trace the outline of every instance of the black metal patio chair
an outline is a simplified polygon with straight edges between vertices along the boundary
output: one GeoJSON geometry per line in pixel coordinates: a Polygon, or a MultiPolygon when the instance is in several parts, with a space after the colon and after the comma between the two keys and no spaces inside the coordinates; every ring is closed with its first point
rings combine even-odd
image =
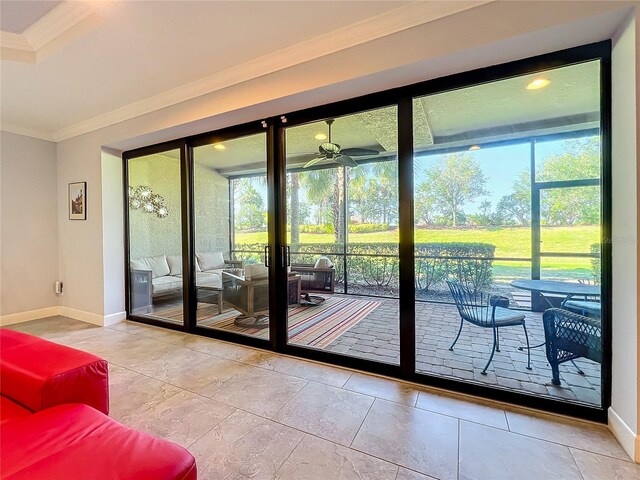
{"type": "Polygon", "coordinates": [[[482,328],[491,328],[493,335],[493,344],[490,358],[481,373],[486,376],[486,371],[493,359],[495,352],[500,352],[499,337],[499,328],[514,326],[523,326],[527,347],[527,369],[531,371],[529,340],[525,322],[525,315],[508,309],[509,300],[507,297],[491,295],[480,291],[473,292],[458,282],[446,280],[458,310],[461,318],[460,327],[455,339],[449,350],[452,351],[459,338],[465,321],[482,328]]]}
{"type": "Polygon", "coordinates": [[[583,357],[598,363],[602,363],[602,332],[600,319],[588,317],[565,309],[552,308],[545,311],[543,315],[543,321],[546,343],[546,354],[552,370],[552,383],[560,386],[559,364],[583,357]]]}

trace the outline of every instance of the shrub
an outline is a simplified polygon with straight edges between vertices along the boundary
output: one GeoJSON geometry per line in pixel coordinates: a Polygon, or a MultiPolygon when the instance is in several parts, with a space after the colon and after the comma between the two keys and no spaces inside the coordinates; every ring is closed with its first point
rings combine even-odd
{"type": "Polygon", "coordinates": [[[389,224],[373,224],[365,223],[363,224],[352,224],[348,225],[348,233],[369,233],[385,231],[389,229],[389,224]]]}
{"type": "Polygon", "coordinates": [[[321,225],[300,225],[299,229],[300,233],[323,234],[333,234],[334,230],[333,225],[329,224],[323,224],[321,225]]]}
{"type": "MultiPolygon", "coordinates": [[[[454,278],[473,291],[487,289],[492,284],[492,270],[495,246],[483,243],[417,243],[415,247],[415,284],[418,291],[425,293],[437,286],[447,289],[444,283],[447,278],[454,278]]],[[[347,284],[358,284],[373,287],[399,287],[399,246],[395,243],[348,243],[347,284]]],[[[291,246],[291,261],[295,264],[313,264],[320,255],[327,256],[333,263],[336,269],[336,282],[344,282],[343,244],[307,243],[291,246]]],[[[264,244],[237,245],[235,250],[251,250],[263,253],[264,244]]],[[[255,254],[261,259],[262,253],[255,254]]],[[[247,258],[247,254],[243,254],[242,258],[247,258]]]]}

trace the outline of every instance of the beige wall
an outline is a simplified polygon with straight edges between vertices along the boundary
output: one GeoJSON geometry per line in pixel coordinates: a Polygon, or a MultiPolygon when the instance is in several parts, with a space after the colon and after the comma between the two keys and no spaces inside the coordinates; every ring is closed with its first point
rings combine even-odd
{"type": "Polygon", "coordinates": [[[614,374],[612,382],[612,415],[615,420],[612,424],[624,447],[631,453],[638,430],[638,390],[639,382],[638,359],[638,210],[638,128],[639,124],[637,102],[638,89],[635,65],[639,64],[640,49],[636,33],[637,21],[634,14],[630,14],[626,21],[615,34],[612,43],[612,200],[612,236],[611,240],[613,276],[612,288],[613,298],[612,304],[613,316],[612,333],[613,337],[612,368],[614,374]]]}
{"type": "MultiPolygon", "coordinates": [[[[0,279],[0,316],[57,306],[59,301],[54,291],[54,284],[58,277],[57,190],[56,171],[56,147],[54,143],[1,131],[1,144],[0,157],[1,198],[0,257],[1,270],[0,279]]],[[[63,193],[66,195],[66,185],[63,193]]]]}

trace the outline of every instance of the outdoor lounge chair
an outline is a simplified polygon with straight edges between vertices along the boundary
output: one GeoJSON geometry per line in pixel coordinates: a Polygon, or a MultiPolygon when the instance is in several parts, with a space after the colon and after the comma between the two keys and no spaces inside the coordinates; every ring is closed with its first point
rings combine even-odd
{"type": "Polygon", "coordinates": [[[514,326],[523,326],[527,345],[527,369],[531,370],[529,341],[525,321],[525,315],[506,308],[509,302],[507,297],[495,296],[479,291],[473,292],[458,282],[446,280],[461,317],[460,327],[455,339],[449,350],[452,351],[460,336],[464,321],[480,327],[492,329],[493,337],[493,344],[490,358],[481,373],[486,376],[486,371],[492,361],[495,352],[500,351],[499,340],[499,328],[514,326]]]}
{"type": "Polygon", "coordinates": [[[545,311],[543,315],[543,321],[546,343],[546,354],[552,370],[552,383],[560,386],[559,365],[567,361],[572,361],[576,358],[583,357],[598,363],[602,362],[602,339],[601,322],[599,318],[592,318],[564,309],[552,308],[545,311]]]}

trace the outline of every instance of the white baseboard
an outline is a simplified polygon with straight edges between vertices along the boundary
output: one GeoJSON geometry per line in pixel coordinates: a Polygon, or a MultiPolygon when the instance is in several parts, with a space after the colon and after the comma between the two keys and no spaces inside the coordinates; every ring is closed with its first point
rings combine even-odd
{"type": "Polygon", "coordinates": [[[44,308],[0,316],[0,326],[7,326],[47,317],[60,315],[60,306],[53,306],[44,308]]]}
{"type": "Polygon", "coordinates": [[[54,306],[45,308],[0,316],[0,327],[16,324],[38,319],[55,316],[64,316],[95,325],[100,326],[110,326],[125,320],[127,314],[124,311],[104,316],[64,306],[54,306]]]}
{"type": "Polygon", "coordinates": [[[612,432],[623,448],[632,459],[637,462],[640,458],[640,456],[636,456],[640,454],[640,438],[622,419],[611,406],[608,410],[608,421],[609,428],[612,432]]]}
{"type": "Polygon", "coordinates": [[[99,326],[103,326],[104,321],[104,317],[101,315],[72,308],[64,306],[62,306],[60,315],[64,316],[78,320],[95,325],[99,326]]]}
{"type": "Polygon", "coordinates": [[[126,311],[121,311],[123,312],[117,312],[117,313],[104,316],[103,321],[103,326],[110,326],[116,324],[125,320],[126,318],[126,311]]]}

